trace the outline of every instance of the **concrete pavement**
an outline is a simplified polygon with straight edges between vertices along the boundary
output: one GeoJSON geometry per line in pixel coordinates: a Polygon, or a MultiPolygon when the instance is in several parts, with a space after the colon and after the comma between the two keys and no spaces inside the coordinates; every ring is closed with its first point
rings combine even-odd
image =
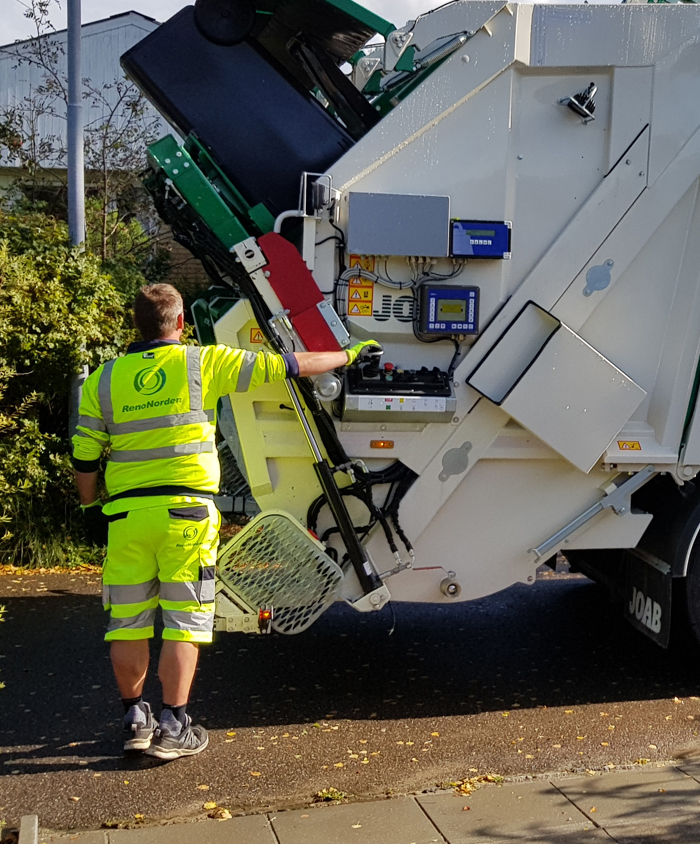
{"type": "MultiPolygon", "coordinates": [[[[594,844],[605,841],[620,844],[689,844],[700,840],[700,759],[674,765],[652,765],[583,776],[564,776],[498,784],[485,784],[469,795],[448,792],[426,793],[363,803],[319,804],[303,809],[237,817],[222,821],[204,820],[127,829],[53,834],[40,828],[36,844],[180,844],[365,844],[501,844],[526,840],[532,844],[594,844]]],[[[26,837],[22,828],[19,844],[35,844],[28,818],[26,837]]]]}

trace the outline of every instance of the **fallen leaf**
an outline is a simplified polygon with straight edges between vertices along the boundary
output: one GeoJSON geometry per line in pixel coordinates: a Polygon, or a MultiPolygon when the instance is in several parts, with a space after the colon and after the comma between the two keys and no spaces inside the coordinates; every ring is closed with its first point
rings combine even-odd
{"type": "Polygon", "coordinates": [[[351,759],[355,759],[359,758],[359,754],[356,754],[352,753],[354,754],[349,754],[349,758],[351,759]]]}
{"type": "Polygon", "coordinates": [[[221,821],[231,819],[232,816],[230,811],[228,809],[221,807],[215,807],[212,811],[208,813],[208,817],[221,821]]]}
{"type": "Polygon", "coordinates": [[[470,811],[470,806],[463,806],[462,809],[462,811],[470,811]]]}
{"type": "Polygon", "coordinates": [[[603,747],[609,746],[609,742],[600,742],[601,746],[605,746],[603,747]]]}
{"type": "Polygon", "coordinates": [[[368,743],[368,740],[359,740],[360,745],[361,744],[365,744],[368,743]]]}
{"type": "Polygon", "coordinates": [[[414,757],[410,760],[413,762],[418,762],[418,759],[414,757]]]}
{"type": "Polygon", "coordinates": [[[654,750],[658,749],[656,744],[649,744],[648,747],[650,749],[654,749],[654,750]]]}
{"type": "Polygon", "coordinates": [[[555,748],[559,749],[561,748],[561,744],[553,744],[552,747],[555,748]]]}
{"type": "Polygon", "coordinates": [[[565,714],[573,714],[573,711],[575,710],[568,709],[570,710],[565,710],[565,714]]]}
{"type": "Polygon", "coordinates": [[[262,773],[257,771],[250,771],[250,775],[256,777],[258,777],[262,775],[262,773]]]}
{"type": "Polygon", "coordinates": [[[224,743],[229,743],[233,742],[233,739],[226,739],[225,738],[224,743]]]}
{"type": "Polygon", "coordinates": [[[535,758],[534,755],[528,754],[526,754],[525,757],[527,759],[533,759],[535,758]]]}
{"type": "Polygon", "coordinates": [[[135,820],[140,821],[144,820],[144,814],[140,813],[135,813],[134,816],[135,820]]]}
{"type": "Polygon", "coordinates": [[[362,828],[361,827],[362,825],[358,823],[351,825],[351,828],[356,829],[362,828]]]}
{"type": "Polygon", "coordinates": [[[414,744],[414,742],[412,741],[408,741],[404,743],[406,744],[404,745],[409,746],[413,746],[414,744]]]}
{"type": "Polygon", "coordinates": [[[683,702],[682,700],[677,697],[674,697],[673,702],[676,704],[682,704],[683,702]]]}
{"type": "Polygon", "coordinates": [[[439,737],[439,732],[431,732],[430,736],[439,737]]]}
{"type": "Polygon", "coordinates": [[[342,762],[337,762],[339,763],[334,763],[333,767],[340,768],[344,767],[344,763],[342,762]]]}
{"type": "Polygon", "coordinates": [[[580,741],[585,739],[585,736],[577,736],[577,740],[581,740],[580,741]]]}
{"type": "Polygon", "coordinates": [[[361,760],[361,764],[369,764],[369,759],[367,758],[365,758],[361,760]]]}
{"type": "Polygon", "coordinates": [[[236,732],[234,731],[228,731],[226,735],[232,737],[236,735],[236,732]]]}
{"type": "Polygon", "coordinates": [[[70,796],[69,799],[70,800],[74,802],[76,802],[80,800],[80,797],[76,796],[70,796]]]}
{"type": "Polygon", "coordinates": [[[129,780],[125,780],[123,781],[125,785],[128,785],[130,781],[129,780]]]}
{"type": "Polygon", "coordinates": [[[658,793],[665,793],[666,791],[667,790],[663,788],[659,788],[658,791],[658,793]]]}
{"type": "Polygon", "coordinates": [[[592,807],[589,811],[589,812],[593,813],[597,811],[597,809],[596,807],[592,807]]]}
{"type": "Polygon", "coordinates": [[[300,817],[303,819],[305,819],[309,817],[309,815],[307,814],[302,814],[300,817]]]}
{"type": "Polygon", "coordinates": [[[203,804],[203,809],[205,810],[209,810],[213,809],[217,807],[217,803],[212,801],[210,801],[203,804]]]}
{"type": "Polygon", "coordinates": [[[209,790],[210,786],[206,784],[199,784],[201,785],[197,785],[197,789],[202,790],[209,790]]]}

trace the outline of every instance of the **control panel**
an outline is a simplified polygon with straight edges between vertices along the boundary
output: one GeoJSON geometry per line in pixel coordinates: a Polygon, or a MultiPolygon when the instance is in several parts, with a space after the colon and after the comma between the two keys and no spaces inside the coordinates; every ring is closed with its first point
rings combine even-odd
{"type": "Polygon", "coordinates": [[[512,224],[508,222],[478,221],[459,220],[453,219],[451,224],[450,253],[452,257],[462,257],[507,259],[511,258],[511,236],[512,224]]]}
{"type": "Polygon", "coordinates": [[[449,374],[437,368],[430,369],[423,367],[418,370],[403,369],[388,362],[379,367],[376,362],[350,368],[346,372],[342,419],[350,421],[381,422],[450,421],[456,408],[456,403],[449,374]]]}
{"type": "Polygon", "coordinates": [[[453,286],[425,283],[420,288],[421,292],[419,322],[420,334],[436,336],[474,335],[478,332],[479,288],[453,286]]]}

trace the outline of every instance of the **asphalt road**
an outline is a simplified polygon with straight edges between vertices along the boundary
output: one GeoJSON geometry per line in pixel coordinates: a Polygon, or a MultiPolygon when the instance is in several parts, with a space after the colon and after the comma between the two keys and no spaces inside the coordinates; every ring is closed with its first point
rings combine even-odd
{"type": "MultiPolygon", "coordinates": [[[[8,610],[0,634],[0,784],[0,821],[13,825],[26,813],[39,813],[42,826],[55,829],[96,828],[105,823],[156,823],[167,818],[197,816],[209,800],[236,812],[304,805],[320,790],[331,786],[357,799],[432,788],[479,774],[524,775],[671,759],[675,750],[699,740],[700,690],[696,652],[682,647],[673,653],[663,651],[627,626],[599,588],[582,577],[542,578],[532,587],[514,587],[487,599],[445,607],[398,604],[394,634],[389,611],[365,617],[337,604],[308,632],[297,637],[223,635],[203,652],[190,712],[210,729],[211,747],[201,756],[163,765],[147,757],[122,758],[121,711],[101,636],[104,622],[96,575],[10,575],[0,577],[0,601],[8,610]]],[[[151,683],[148,696],[157,703],[157,688],[151,683]]]]}

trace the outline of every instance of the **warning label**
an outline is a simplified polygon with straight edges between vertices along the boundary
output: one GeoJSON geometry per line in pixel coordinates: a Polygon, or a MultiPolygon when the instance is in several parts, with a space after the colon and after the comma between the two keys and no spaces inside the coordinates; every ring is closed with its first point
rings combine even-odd
{"type": "Polygon", "coordinates": [[[261,329],[256,327],[250,329],[250,342],[253,343],[260,344],[264,342],[264,337],[263,333],[261,329]]]}
{"type": "Polygon", "coordinates": [[[355,254],[350,256],[349,261],[349,268],[358,268],[370,272],[375,272],[375,256],[367,256],[355,254]]]}
{"type": "Polygon", "coordinates": [[[618,448],[621,450],[629,450],[640,451],[642,450],[641,445],[639,441],[617,441],[618,448]]]}
{"type": "Polygon", "coordinates": [[[373,300],[374,284],[370,280],[360,277],[350,280],[348,290],[348,316],[371,316],[373,308],[373,300]]]}

